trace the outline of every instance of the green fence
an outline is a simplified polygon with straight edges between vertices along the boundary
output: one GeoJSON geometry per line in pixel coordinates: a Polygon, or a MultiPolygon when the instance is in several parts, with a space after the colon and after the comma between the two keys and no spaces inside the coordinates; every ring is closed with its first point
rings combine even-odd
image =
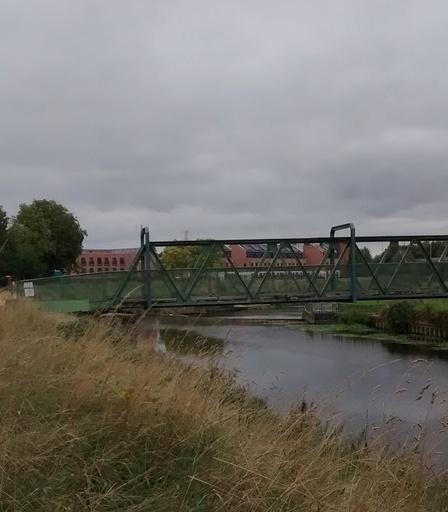
{"type": "MultiPolygon", "coordinates": [[[[114,298],[118,288],[127,276],[127,272],[113,272],[109,273],[97,273],[74,275],[51,277],[32,280],[20,281],[17,286],[18,295],[38,301],[46,308],[55,311],[93,311],[107,309],[113,306],[114,298]]],[[[128,296],[130,300],[144,300],[144,294],[141,273],[134,273],[124,291],[124,296],[128,296]]]]}

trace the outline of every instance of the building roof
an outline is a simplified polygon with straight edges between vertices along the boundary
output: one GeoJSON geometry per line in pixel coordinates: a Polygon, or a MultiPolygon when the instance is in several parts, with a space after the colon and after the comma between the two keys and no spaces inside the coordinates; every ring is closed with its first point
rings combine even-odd
{"type": "MultiPolygon", "coordinates": [[[[268,249],[267,244],[241,244],[238,246],[242,248],[248,253],[252,253],[259,254],[260,258],[266,251],[268,249]]],[[[296,257],[294,256],[302,257],[303,253],[296,247],[292,244],[292,252],[290,247],[284,247],[280,252],[279,256],[283,258],[288,257],[296,257]]],[[[271,251],[270,249],[268,254],[273,254],[268,257],[273,257],[273,256],[277,250],[277,244],[273,244],[274,246],[271,251]]],[[[230,251],[231,247],[230,245],[226,245],[225,248],[226,250],[230,251]]]]}
{"type": "Polygon", "coordinates": [[[139,248],[120,248],[118,249],[84,249],[82,250],[82,254],[95,253],[102,252],[100,253],[119,254],[133,254],[137,252],[139,248]]]}

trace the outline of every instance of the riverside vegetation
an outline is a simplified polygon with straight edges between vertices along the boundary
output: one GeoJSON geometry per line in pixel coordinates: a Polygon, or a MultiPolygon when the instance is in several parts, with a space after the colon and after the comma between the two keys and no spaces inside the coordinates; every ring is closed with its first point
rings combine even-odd
{"type": "Polygon", "coordinates": [[[394,453],[380,435],[373,441],[343,439],[334,427],[320,424],[312,409],[302,406],[281,417],[237,387],[233,379],[215,368],[196,368],[182,363],[176,358],[133,343],[133,334],[119,327],[93,320],[69,323],[57,316],[44,313],[20,302],[0,310],[0,511],[9,511],[299,511],[407,512],[448,510],[448,485],[443,474],[436,475],[429,470],[418,440],[394,453]]]}
{"type": "MultiPolygon", "coordinates": [[[[346,336],[365,337],[375,339],[403,342],[412,341],[412,328],[414,324],[424,324],[448,332],[448,299],[431,299],[429,300],[362,301],[352,304],[346,304],[342,305],[338,321],[332,324],[319,324],[308,326],[304,330],[329,332],[346,336]],[[383,320],[384,330],[380,332],[375,326],[373,315],[383,320]]],[[[439,340],[438,348],[443,345],[445,341],[439,340]]]]}

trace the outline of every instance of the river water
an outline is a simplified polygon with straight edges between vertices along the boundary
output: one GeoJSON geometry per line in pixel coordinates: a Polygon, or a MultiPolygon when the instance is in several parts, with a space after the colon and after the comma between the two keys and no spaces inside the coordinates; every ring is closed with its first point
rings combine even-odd
{"type": "Polygon", "coordinates": [[[193,349],[197,340],[214,347],[213,355],[203,356],[215,364],[236,372],[238,382],[248,387],[251,392],[263,398],[273,407],[284,413],[298,403],[315,404],[318,413],[323,418],[338,422],[347,433],[358,434],[366,429],[370,435],[377,430],[397,433],[401,442],[411,442],[414,437],[425,433],[425,442],[431,452],[441,452],[448,461],[448,437],[445,433],[445,425],[448,420],[448,354],[422,353],[418,345],[386,343],[375,340],[348,338],[327,334],[306,332],[293,323],[272,324],[261,321],[244,324],[239,317],[215,318],[162,317],[148,321],[147,328],[157,333],[157,349],[170,351],[175,343],[182,347],[180,356],[189,360],[199,360],[193,349]]]}

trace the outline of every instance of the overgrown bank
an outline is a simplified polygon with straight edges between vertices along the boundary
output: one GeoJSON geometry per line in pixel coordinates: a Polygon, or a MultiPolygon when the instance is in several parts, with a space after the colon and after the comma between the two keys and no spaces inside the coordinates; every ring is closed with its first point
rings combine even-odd
{"type": "Polygon", "coordinates": [[[201,369],[190,368],[167,356],[155,353],[150,346],[134,348],[128,335],[117,329],[92,322],[80,330],[76,324],[61,330],[58,318],[18,304],[15,308],[0,308],[0,510],[185,511],[448,511],[448,492],[445,481],[429,474],[417,444],[401,455],[387,455],[388,447],[379,439],[371,446],[343,441],[334,431],[319,424],[312,411],[294,410],[285,418],[280,418],[236,387],[230,378],[213,368],[201,369]]]}
{"type": "Polygon", "coordinates": [[[369,301],[343,305],[337,323],[306,326],[306,330],[326,332],[352,337],[363,337],[388,341],[405,342],[422,342],[429,347],[434,346],[437,350],[448,349],[448,301],[444,299],[432,300],[375,301],[369,301]]]}

